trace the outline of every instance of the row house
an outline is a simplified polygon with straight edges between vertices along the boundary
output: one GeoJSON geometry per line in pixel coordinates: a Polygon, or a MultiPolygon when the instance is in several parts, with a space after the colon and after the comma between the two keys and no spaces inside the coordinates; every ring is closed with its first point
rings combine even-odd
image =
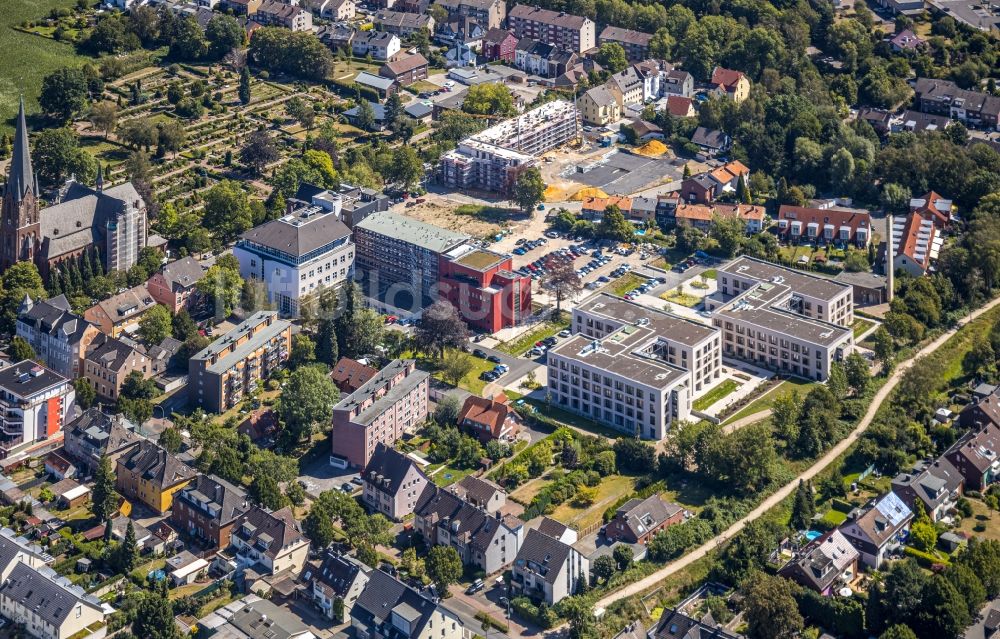
{"type": "Polygon", "coordinates": [[[467,635],[464,623],[457,614],[439,603],[437,598],[431,599],[391,576],[380,570],[372,570],[369,579],[350,612],[352,629],[355,637],[395,639],[462,639],[467,635]]]}
{"type": "Polygon", "coordinates": [[[915,95],[914,104],[919,111],[931,114],[943,115],[962,122],[969,126],[988,129],[1000,129],[1000,98],[984,92],[962,89],[952,81],[928,78],[918,78],[914,86],[915,95]]]}
{"type": "Polygon", "coordinates": [[[564,73],[576,63],[578,57],[575,53],[567,49],[548,43],[528,38],[524,38],[517,42],[514,52],[514,67],[526,73],[547,78],[553,78],[564,73]]]}
{"type": "Polygon", "coordinates": [[[677,205],[672,216],[676,224],[686,224],[707,232],[711,229],[713,222],[717,217],[725,219],[730,218],[738,219],[743,223],[747,233],[758,233],[763,229],[766,215],[764,206],[740,204],[724,204],[716,203],[712,205],[692,204],[681,203],[677,205]]]}
{"type": "Polygon", "coordinates": [[[433,33],[435,23],[433,17],[426,15],[386,10],[378,11],[372,20],[377,30],[397,35],[404,39],[424,29],[429,33],[433,33]]]}
{"type": "Polygon", "coordinates": [[[253,21],[265,26],[273,26],[285,28],[294,31],[311,31],[313,26],[312,19],[312,13],[298,6],[281,2],[277,0],[265,0],[253,15],[253,21]]]}
{"type": "Polygon", "coordinates": [[[908,215],[894,217],[891,230],[892,244],[892,268],[896,271],[902,270],[914,277],[924,276],[936,260],[943,245],[944,239],[930,214],[925,215],[911,211],[908,215]]]}
{"type": "Polygon", "coordinates": [[[196,285],[203,277],[206,269],[192,257],[188,256],[165,265],[161,270],[151,276],[146,284],[149,293],[156,302],[165,306],[175,314],[184,309],[193,310],[197,303],[199,298],[196,285]]]}
{"type": "Polygon", "coordinates": [[[514,34],[509,31],[498,28],[490,28],[483,37],[481,47],[481,54],[487,62],[498,61],[508,64],[514,64],[516,57],[516,50],[519,40],[514,34]]]}
{"type": "Polygon", "coordinates": [[[983,491],[1000,476],[1000,427],[991,421],[981,425],[978,425],[965,433],[943,455],[957,470],[963,478],[965,490],[983,491]]]}
{"type": "Polygon", "coordinates": [[[18,315],[16,325],[16,335],[26,341],[32,348],[38,358],[48,367],[60,375],[72,379],[80,376],[82,359],[92,342],[101,332],[96,327],[72,312],[70,304],[64,294],[45,300],[32,301],[27,294],[18,309],[18,315]]]}
{"type": "Polygon", "coordinates": [[[229,546],[231,533],[235,521],[250,508],[246,492],[242,489],[214,475],[199,475],[175,496],[171,519],[178,529],[214,548],[223,549],[229,546]]]}
{"type": "Polygon", "coordinates": [[[352,0],[303,0],[301,6],[310,10],[315,16],[326,20],[337,21],[343,21],[352,20],[356,14],[356,3],[352,0]]]}
{"type": "Polygon", "coordinates": [[[928,193],[919,197],[911,198],[909,205],[909,209],[911,213],[915,213],[932,219],[937,227],[941,229],[947,228],[951,223],[954,213],[954,205],[952,200],[945,198],[933,191],[929,191],[928,193]]]}
{"type": "Polygon", "coordinates": [[[866,211],[856,210],[827,209],[782,205],[779,210],[777,224],[778,239],[790,243],[813,242],[826,245],[843,246],[853,245],[857,248],[866,248],[871,241],[872,231],[871,215],[866,211]]]}

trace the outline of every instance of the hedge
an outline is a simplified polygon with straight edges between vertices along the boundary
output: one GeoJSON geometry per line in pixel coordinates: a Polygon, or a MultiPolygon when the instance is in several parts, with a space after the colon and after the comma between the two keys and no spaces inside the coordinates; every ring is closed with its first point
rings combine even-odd
{"type": "Polygon", "coordinates": [[[857,600],[823,596],[808,588],[801,588],[795,595],[798,606],[802,615],[832,634],[847,639],[862,639],[866,637],[864,608],[857,600]]]}
{"type": "Polygon", "coordinates": [[[908,546],[904,548],[904,554],[913,558],[924,568],[930,569],[935,565],[942,565],[946,566],[950,564],[950,560],[946,557],[939,557],[926,552],[921,551],[912,547],[908,546]]]}

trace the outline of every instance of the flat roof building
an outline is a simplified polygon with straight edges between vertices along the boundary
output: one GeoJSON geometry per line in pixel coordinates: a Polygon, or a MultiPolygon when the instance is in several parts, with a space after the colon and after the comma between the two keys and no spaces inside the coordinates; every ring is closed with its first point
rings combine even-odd
{"type": "Polygon", "coordinates": [[[18,454],[30,455],[33,451],[39,451],[63,440],[63,426],[73,417],[75,394],[74,387],[68,379],[28,359],[0,370],[0,458],[6,458],[18,454]]]}
{"type": "Polygon", "coordinates": [[[721,338],[717,329],[605,293],[599,293],[585,300],[574,309],[571,327],[574,335],[548,352],[548,383],[553,402],[561,408],[587,416],[614,429],[646,439],[662,440],[675,420],[688,420],[692,409],[692,400],[721,378],[721,338]]]}

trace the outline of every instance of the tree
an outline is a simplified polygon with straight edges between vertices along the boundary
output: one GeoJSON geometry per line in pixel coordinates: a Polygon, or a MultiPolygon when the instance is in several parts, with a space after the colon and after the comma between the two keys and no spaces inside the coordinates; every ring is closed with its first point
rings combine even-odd
{"type": "Polygon", "coordinates": [[[916,634],[907,625],[899,624],[890,627],[878,637],[881,639],[917,639],[916,634]]]}
{"type": "Polygon", "coordinates": [[[275,510],[282,508],[287,504],[287,500],[285,496],[282,492],[277,482],[272,476],[265,474],[257,474],[251,482],[249,489],[250,496],[258,503],[268,509],[275,510]]]}
{"type": "Polygon", "coordinates": [[[34,263],[29,261],[24,261],[16,263],[7,269],[0,278],[0,322],[2,328],[10,333],[14,333],[15,324],[19,308],[26,296],[36,301],[46,298],[46,292],[42,280],[34,263]]]}
{"type": "Polygon", "coordinates": [[[990,379],[995,378],[997,371],[997,362],[995,353],[990,341],[985,334],[976,334],[970,350],[965,354],[962,360],[962,369],[966,376],[990,379]]]}
{"type": "Polygon", "coordinates": [[[205,57],[208,52],[209,46],[201,27],[191,15],[176,21],[174,36],[170,44],[170,56],[175,59],[189,61],[195,61],[205,57]]]}
{"type": "Polygon", "coordinates": [[[240,152],[240,161],[248,167],[257,175],[261,175],[268,164],[277,161],[280,156],[274,141],[270,135],[263,131],[254,131],[247,136],[246,141],[240,152]]]}
{"type": "Polygon", "coordinates": [[[944,573],[945,577],[965,599],[969,615],[974,618],[978,615],[981,608],[986,599],[986,591],[981,579],[967,565],[957,563],[949,566],[944,573]]]}
{"type": "Polygon", "coordinates": [[[186,131],[183,125],[179,122],[175,120],[157,123],[157,155],[164,156],[168,153],[172,153],[174,157],[183,147],[186,141],[186,131]]]}
{"type": "Polygon", "coordinates": [[[161,432],[158,442],[160,446],[170,453],[175,453],[179,451],[183,442],[180,432],[177,428],[172,427],[168,427],[161,432]]]}
{"type": "Polygon", "coordinates": [[[314,548],[321,549],[325,548],[336,539],[336,530],[333,524],[332,514],[329,509],[323,506],[325,492],[321,494],[319,499],[313,504],[303,523],[303,532],[311,541],[314,548]]]}
{"type": "Polygon", "coordinates": [[[932,551],[937,542],[937,532],[933,524],[927,519],[926,521],[915,521],[911,526],[910,535],[913,545],[920,550],[927,552],[932,551]]]}
{"type": "Polygon", "coordinates": [[[895,343],[883,324],[873,333],[873,351],[875,358],[882,366],[883,374],[887,375],[892,369],[894,363],[895,351],[895,343]]]}
{"type": "Polygon", "coordinates": [[[791,527],[795,530],[806,530],[810,527],[815,510],[815,505],[811,488],[810,486],[800,479],[794,498],[790,523],[791,527]]]}
{"type": "Polygon", "coordinates": [[[595,60],[605,69],[613,74],[617,73],[625,69],[628,65],[628,60],[624,49],[620,44],[613,42],[606,42],[600,46],[599,50],[595,56],[595,60]]]}
{"type": "Polygon", "coordinates": [[[254,36],[250,43],[247,58],[256,65],[271,72],[286,73],[305,80],[321,82],[326,80],[333,68],[334,60],[331,51],[312,32],[294,32],[278,27],[265,27],[254,32],[254,36]]]}
{"type": "Polygon", "coordinates": [[[911,625],[915,628],[918,635],[924,637],[960,637],[964,629],[969,626],[973,618],[962,595],[946,577],[940,574],[935,574],[930,578],[921,594],[921,604],[911,625]]]}
{"type": "Polygon", "coordinates": [[[251,100],[251,79],[249,67],[245,65],[241,68],[238,92],[238,96],[241,104],[248,105],[251,100]]]}
{"type": "Polygon", "coordinates": [[[132,631],[136,636],[145,639],[180,639],[180,633],[174,621],[174,614],[172,604],[166,592],[166,581],[161,581],[160,592],[147,592],[142,595],[132,627],[132,631]]]}
{"type": "Polygon", "coordinates": [[[212,305],[217,316],[225,317],[232,313],[239,301],[242,289],[242,280],[239,271],[228,268],[216,263],[207,270],[203,278],[196,283],[196,287],[200,294],[212,305]]]}
{"type": "Polygon", "coordinates": [[[870,374],[867,360],[857,352],[853,352],[846,358],[844,367],[848,383],[855,393],[860,395],[865,393],[870,382],[870,374]]]}
{"type": "Polygon", "coordinates": [[[467,374],[473,370],[474,364],[472,357],[461,350],[454,349],[445,352],[442,358],[441,367],[441,371],[445,380],[457,387],[461,381],[467,374]]]}
{"type": "Polygon", "coordinates": [[[783,578],[758,573],[752,579],[747,589],[744,607],[748,628],[747,635],[749,639],[795,639],[804,628],[804,621],[793,594],[792,582],[783,578]]]}
{"type": "Polygon", "coordinates": [[[96,392],[90,381],[82,377],[74,380],[73,382],[76,398],[76,402],[82,409],[86,410],[92,406],[96,397],[96,392]]]}
{"type": "Polygon", "coordinates": [[[78,181],[91,184],[96,174],[96,162],[88,152],[80,148],[78,135],[70,129],[62,128],[60,129],[46,129],[37,135],[32,155],[34,167],[43,186],[60,186],[68,175],[75,175],[78,181]]]}
{"type": "Polygon", "coordinates": [[[449,425],[457,423],[458,417],[462,407],[457,397],[453,395],[447,395],[438,402],[433,415],[433,419],[440,425],[449,425]]]}
{"type": "Polygon", "coordinates": [[[339,359],[339,352],[337,339],[335,319],[329,318],[320,320],[317,332],[315,352],[316,360],[332,367],[336,364],[339,359]]]}
{"type": "Polygon", "coordinates": [[[465,113],[503,117],[509,117],[516,113],[513,97],[509,88],[501,83],[484,83],[469,87],[462,105],[462,109],[465,113]]]}
{"type": "Polygon", "coordinates": [[[223,180],[211,188],[205,195],[204,215],[203,220],[204,226],[217,235],[225,242],[229,242],[239,235],[253,226],[253,217],[248,196],[239,183],[231,180],[223,180]]]}
{"type": "Polygon", "coordinates": [[[672,51],[675,44],[674,38],[666,28],[660,28],[654,33],[652,38],[649,43],[649,54],[654,59],[668,60],[672,59],[672,51]]]}
{"type": "Polygon", "coordinates": [[[9,350],[13,362],[20,362],[26,360],[34,360],[36,357],[34,350],[28,342],[23,338],[19,336],[15,336],[10,343],[9,350]]]}
{"type": "Polygon", "coordinates": [[[633,552],[632,547],[625,544],[620,544],[614,548],[612,556],[616,563],[619,570],[624,571],[632,565],[633,559],[633,552]]]}
{"type": "Polygon", "coordinates": [[[834,397],[839,398],[845,398],[849,385],[845,369],[841,362],[834,361],[830,367],[827,383],[827,387],[834,397]]]}
{"type": "Polygon", "coordinates": [[[905,559],[891,564],[881,583],[871,588],[866,613],[868,629],[873,633],[879,632],[895,624],[909,623],[923,604],[923,594],[928,578],[913,560],[905,559]]]}
{"type": "Polygon", "coordinates": [[[463,566],[461,558],[456,550],[450,546],[434,546],[430,551],[425,561],[427,574],[437,586],[439,593],[445,593],[449,585],[456,582],[461,578],[463,571],[463,566]]]}
{"type": "Polygon", "coordinates": [[[314,423],[328,423],[332,418],[333,407],[339,400],[339,391],[330,379],[325,368],[319,365],[311,365],[298,368],[290,375],[283,391],[279,407],[279,413],[293,441],[297,442],[311,434],[314,423]]]}
{"type": "Polygon", "coordinates": [[[311,129],[315,122],[316,113],[310,102],[298,97],[294,97],[286,103],[285,107],[288,114],[307,129],[311,129]]]}
{"type": "Polygon", "coordinates": [[[102,456],[95,474],[94,486],[91,499],[91,509],[97,521],[107,521],[117,509],[117,495],[115,491],[115,474],[108,456],[102,456]]]}
{"type": "Polygon", "coordinates": [[[557,318],[561,315],[561,303],[564,298],[573,298],[582,290],[583,286],[581,279],[570,260],[559,260],[550,262],[550,269],[541,282],[541,287],[556,296],[556,307],[555,314],[557,318]]]}
{"type": "Polygon", "coordinates": [[[467,342],[469,334],[467,326],[459,315],[457,310],[447,300],[438,300],[426,309],[423,314],[421,323],[417,328],[414,337],[419,348],[424,352],[443,357],[446,347],[460,348],[467,342]]]}
{"type": "Polygon", "coordinates": [[[376,121],[374,107],[368,100],[362,100],[358,107],[358,114],[356,117],[356,123],[359,128],[366,131],[374,131],[376,127],[376,121]]]}
{"type": "Polygon", "coordinates": [[[172,334],[172,317],[169,309],[161,304],[157,304],[146,312],[139,321],[139,334],[147,343],[154,344],[158,344],[172,334]]]}
{"type": "Polygon", "coordinates": [[[86,109],[88,102],[88,89],[86,77],[80,69],[67,67],[54,71],[43,78],[39,103],[44,112],[62,122],[69,121],[86,109]]]}
{"type": "MultiPolygon", "coordinates": [[[[530,167],[518,175],[512,190],[511,200],[516,203],[525,214],[532,211],[543,199],[546,186],[537,167],[530,167]]],[[[478,86],[491,86],[483,84],[478,86]]]]}
{"type": "Polygon", "coordinates": [[[594,560],[592,567],[592,571],[595,577],[602,581],[606,581],[612,577],[616,571],[616,562],[614,558],[609,555],[602,555],[594,560]]]}
{"type": "Polygon", "coordinates": [[[137,150],[141,148],[148,152],[157,143],[158,135],[158,130],[154,123],[148,118],[135,118],[125,122],[118,127],[118,137],[129,146],[137,150]]]}
{"type": "Polygon", "coordinates": [[[626,219],[617,205],[611,204],[605,210],[602,219],[595,231],[598,236],[605,239],[610,239],[624,242],[634,239],[634,228],[630,222],[626,219]]]}
{"type": "Polygon", "coordinates": [[[92,126],[96,129],[103,132],[106,140],[110,133],[116,129],[118,108],[115,103],[108,101],[103,101],[95,104],[91,107],[89,118],[92,126]]]}
{"type": "Polygon", "coordinates": [[[718,242],[720,250],[728,257],[732,257],[738,254],[746,232],[744,223],[739,216],[722,216],[715,214],[712,219],[709,235],[718,242]]]}
{"type": "Polygon", "coordinates": [[[135,567],[138,562],[139,554],[139,550],[135,531],[132,520],[129,519],[123,541],[116,550],[115,557],[115,561],[118,572],[125,574],[130,573],[135,567]]]}
{"type": "Polygon", "coordinates": [[[145,378],[142,372],[137,370],[132,370],[125,378],[122,384],[120,394],[127,399],[132,400],[140,399],[149,400],[156,396],[156,386],[152,379],[145,378]]]}
{"type": "Polygon", "coordinates": [[[208,51],[210,56],[217,60],[222,58],[231,51],[243,45],[245,31],[237,19],[231,16],[217,14],[211,18],[205,28],[205,37],[208,43],[208,51]]]}

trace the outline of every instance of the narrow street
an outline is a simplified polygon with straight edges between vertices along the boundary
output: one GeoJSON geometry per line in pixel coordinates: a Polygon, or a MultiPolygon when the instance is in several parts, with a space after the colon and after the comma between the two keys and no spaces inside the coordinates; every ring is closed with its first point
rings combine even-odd
{"type": "Polygon", "coordinates": [[[741,531],[747,523],[760,517],[793,493],[800,481],[812,479],[851,447],[871,424],[880,406],[889,396],[901,379],[903,374],[920,358],[932,353],[946,343],[961,327],[1000,304],[1000,298],[996,298],[960,321],[956,327],[946,332],[905,361],[898,364],[895,370],[874,397],[867,411],[854,430],[806,470],[766,499],[743,519],[730,526],[727,530],[649,576],[604,597],[595,604],[595,610],[604,609],[616,601],[637,595],[657,585],[665,579],[704,557],[741,531]]]}

